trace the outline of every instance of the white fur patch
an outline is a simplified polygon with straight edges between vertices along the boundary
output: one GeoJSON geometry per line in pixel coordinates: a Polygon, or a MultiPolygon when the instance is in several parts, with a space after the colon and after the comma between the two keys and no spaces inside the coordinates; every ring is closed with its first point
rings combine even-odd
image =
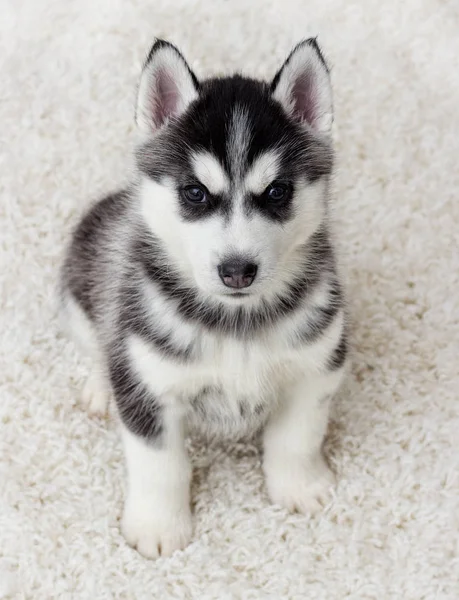
{"type": "Polygon", "coordinates": [[[257,195],[262,193],[271,182],[275,179],[278,174],[279,164],[279,156],[275,149],[264,153],[256,159],[245,177],[245,188],[249,191],[257,195]]]}
{"type": "Polygon", "coordinates": [[[220,194],[228,190],[230,184],[228,176],[224,170],[218,159],[208,152],[200,152],[192,156],[192,166],[195,174],[198,180],[207,187],[208,190],[213,194],[220,194]]]}
{"type": "Polygon", "coordinates": [[[176,386],[180,384],[183,368],[180,364],[176,364],[172,361],[152,349],[151,345],[138,336],[131,335],[128,343],[129,353],[131,360],[131,365],[134,370],[150,388],[155,396],[167,395],[176,392],[176,386]]]}

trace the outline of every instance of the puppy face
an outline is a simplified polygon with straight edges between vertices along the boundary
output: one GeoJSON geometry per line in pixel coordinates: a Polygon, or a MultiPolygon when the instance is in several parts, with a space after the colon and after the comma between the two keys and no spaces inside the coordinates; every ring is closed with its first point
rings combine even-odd
{"type": "Polygon", "coordinates": [[[297,250],[304,246],[323,221],[326,208],[328,181],[332,166],[332,153],[329,135],[332,118],[331,93],[327,69],[316,43],[308,40],[295,49],[270,84],[238,76],[209,80],[199,83],[177,50],[166,42],[157,42],[150,53],[139,87],[137,121],[145,136],[137,152],[140,181],[142,212],[151,231],[160,240],[181,276],[208,296],[230,303],[252,302],[279,295],[300,266],[297,250]]]}

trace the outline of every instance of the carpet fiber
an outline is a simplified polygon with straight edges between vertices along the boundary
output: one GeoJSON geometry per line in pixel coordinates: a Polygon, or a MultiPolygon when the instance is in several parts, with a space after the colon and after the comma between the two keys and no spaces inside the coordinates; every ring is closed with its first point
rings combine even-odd
{"type": "Polygon", "coordinates": [[[0,598],[48,599],[304,599],[455,599],[459,597],[458,307],[459,285],[459,7],[455,0],[309,0],[177,0],[82,0],[78,2],[2,0],[0,7],[1,332],[0,381],[0,598]],[[335,211],[354,324],[353,368],[345,388],[335,402],[327,450],[340,481],[334,500],[321,516],[311,520],[270,505],[263,484],[258,447],[253,443],[203,448],[195,442],[193,496],[196,529],[191,546],[171,558],[148,562],[126,545],[118,530],[123,494],[123,458],[113,413],[108,421],[91,420],[77,405],[89,364],[59,332],[55,296],[56,276],[65,242],[81,211],[100,194],[116,188],[128,175],[133,126],[134,89],[141,62],[155,34],[178,43],[199,75],[242,69],[256,76],[272,76],[294,43],[311,32],[318,35],[332,67],[336,106],[338,166],[335,211]]]}

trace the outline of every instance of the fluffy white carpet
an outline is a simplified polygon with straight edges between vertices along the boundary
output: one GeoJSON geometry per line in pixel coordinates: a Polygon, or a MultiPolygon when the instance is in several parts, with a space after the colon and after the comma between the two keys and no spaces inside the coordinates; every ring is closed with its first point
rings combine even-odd
{"type": "Polygon", "coordinates": [[[1,282],[1,416],[0,597],[44,599],[265,599],[458,599],[459,595],[458,306],[459,284],[459,8],[456,0],[277,0],[152,0],[82,0],[78,2],[2,0],[0,10],[1,282]],[[239,68],[258,76],[272,75],[295,41],[316,32],[333,66],[339,161],[336,210],[355,325],[355,358],[347,389],[336,401],[328,448],[340,481],[333,504],[313,521],[269,505],[263,484],[258,449],[252,445],[217,446],[195,452],[194,507],[196,526],[193,542],[186,551],[156,562],[147,561],[125,545],[118,528],[123,488],[123,458],[114,422],[91,421],[76,404],[89,365],[59,332],[55,299],[56,275],[65,240],[82,209],[99,194],[115,188],[128,173],[126,158],[133,131],[134,88],[141,60],[155,34],[179,43],[199,75],[239,68]]]}

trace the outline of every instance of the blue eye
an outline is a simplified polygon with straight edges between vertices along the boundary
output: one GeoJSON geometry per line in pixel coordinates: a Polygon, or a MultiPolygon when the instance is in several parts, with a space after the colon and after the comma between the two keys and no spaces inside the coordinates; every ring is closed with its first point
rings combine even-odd
{"type": "Polygon", "coordinates": [[[206,190],[199,186],[195,185],[191,185],[184,188],[182,192],[183,196],[189,203],[196,204],[202,204],[206,203],[208,199],[208,195],[206,190]]]}
{"type": "Polygon", "coordinates": [[[268,199],[274,202],[281,202],[287,200],[291,195],[292,190],[290,185],[276,182],[274,182],[265,190],[265,194],[268,199]]]}

